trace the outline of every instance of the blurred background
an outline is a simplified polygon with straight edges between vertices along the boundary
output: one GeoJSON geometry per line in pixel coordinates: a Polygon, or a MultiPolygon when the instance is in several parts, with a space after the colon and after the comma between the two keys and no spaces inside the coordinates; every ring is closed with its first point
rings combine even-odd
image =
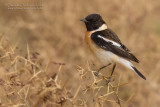
{"type": "MultiPolygon", "coordinates": [[[[62,70],[65,76],[63,77],[62,81],[70,81],[70,86],[75,92],[74,88],[79,85],[78,77],[76,69],[76,64],[83,68],[87,68],[86,62],[88,61],[95,64],[100,65],[92,56],[89,52],[84,41],[84,37],[86,30],[84,23],[80,22],[79,19],[81,19],[92,13],[96,13],[100,14],[106,22],[109,27],[118,35],[121,40],[135,55],[140,61],[140,64],[135,64],[138,69],[146,76],[147,80],[145,81],[138,77],[135,73],[128,69],[120,65],[118,65],[115,71],[115,75],[121,75],[121,79],[122,83],[129,82],[129,83],[121,88],[119,93],[124,102],[130,98],[132,99],[124,106],[145,107],[158,107],[160,104],[160,70],[160,4],[160,0],[92,0],[47,0],[32,0],[0,0],[0,33],[9,39],[11,44],[18,44],[18,47],[23,50],[22,54],[26,54],[26,46],[28,42],[31,52],[34,51],[39,53],[43,63],[48,63],[50,60],[51,62],[66,63],[62,70]],[[36,9],[32,9],[36,6],[29,6],[29,4],[37,4],[36,9]],[[26,4],[28,9],[24,9],[26,4]]],[[[49,69],[50,70],[56,73],[58,68],[57,65],[51,65],[49,69]]],[[[88,106],[91,106],[91,102],[90,99],[87,103],[88,106]]],[[[88,98],[90,98],[88,94],[88,98]]]]}

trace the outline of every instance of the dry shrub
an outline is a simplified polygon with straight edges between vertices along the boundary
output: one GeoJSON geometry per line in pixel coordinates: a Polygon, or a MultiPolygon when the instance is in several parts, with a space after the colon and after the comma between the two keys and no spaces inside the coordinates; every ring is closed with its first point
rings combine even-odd
{"type": "Polygon", "coordinates": [[[22,106],[28,107],[32,106],[36,107],[45,106],[63,106],[67,107],[76,106],[85,106],[92,105],[98,106],[111,105],[115,104],[121,106],[121,103],[125,103],[118,95],[119,91],[119,87],[126,85],[120,83],[120,77],[118,81],[113,81],[107,85],[105,85],[106,79],[107,81],[107,76],[100,73],[99,79],[94,74],[95,71],[91,70],[89,63],[87,70],[77,65],[76,69],[78,74],[78,79],[80,84],[76,86],[74,92],[72,91],[72,85],[68,82],[63,80],[63,73],[62,68],[66,66],[64,63],[51,62],[47,64],[42,64],[42,60],[38,57],[41,55],[37,52],[31,52],[27,43],[27,48],[26,55],[21,55],[21,51],[19,50],[17,45],[11,46],[9,42],[6,37],[2,36],[0,38],[0,67],[1,71],[0,82],[1,87],[0,100],[0,105],[5,107],[8,106],[12,106],[18,107],[22,106]],[[48,70],[50,63],[54,65],[58,66],[58,69],[54,69],[53,71],[48,70]],[[88,104],[91,100],[94,104],[88,104]],[[70,85],[71,87],[67,87],[70,85]]]}

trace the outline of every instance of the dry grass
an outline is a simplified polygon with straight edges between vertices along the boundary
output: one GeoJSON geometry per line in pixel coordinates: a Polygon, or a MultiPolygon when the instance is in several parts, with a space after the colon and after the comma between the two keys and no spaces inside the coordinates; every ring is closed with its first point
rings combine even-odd
{"type": "Polygon", "coordinates": [[[1,101],[0,105],[4,107],[12,106],[13,107],[25,106],[28,107],[33,106],[31,107],[48,106],[69,106],[67,107],[74,106],[87,106],[89,101],[86,98],[90,95],[92,96],[93,104],[88,105],[104,106],[104,103],[112,104],[114,103],[120,106],[122,105],[120,101],[124,101],[119,98],[118,92],[119,94],[119,87],[120,87],[126,84],[120,84],[120,78],[116,86],[110,83],[108,85],[102,84],[102,81],[107,81],[106,77],[101,74],[99,78],[95,77],[94,73],[95,71],[90,70],[90,66],[88,64],[88,69],[86,70],[79,66],[77,66],[77,73],[79,74],[78,78],[80,84],[76,86],[73,93],[72,87],[68,88],[71,84],[67,81],[65,82],[63,79],[63,74],[62,67],[66,65],[64,63],[48,62],[58,66],[59,66],[55,73],[48,71],[49,64],[43,64],[38,57],[39,53],[35,52],[31,52],[27,43],[27,53],[25,57],[19,54],[19,50],[17,46],[10,46],[7,39],[1,36],[0,41],[1,63],[0,65],[2,70],[1,71],[0,83],[1,87],[0,101],[1,101]]]}
{"type": "MultiPolygon", "coordinates": [[[[43,9],[39,10],[8,10],[5,4],[8,3],[32,3],[32,1],[26,0],[27,1],[20,0],[13,1],[7,0],[0,0],[0,31],[1,35],[0,54],[0,62],[1,60],[0,69],[1,74],[0,77],[0,102],[1,106],[63,106],[86,106],[90,107],[95,106],[110,106],[108,107],[116,106],[122,106],[149,107],[153,106],[158,107],[160,103],[159,94],[160,96],[160,80],[159,75],[160,65],[159,67],[160,59],[160,32],[160,12],[159,14],[160,5],[158,0],[129,0],[131,1],[123,0],[121,1],[117,0],[103,0],[99,1],[93,0],[82,1],[70,0],[65,0],[43,1],[43,9]],[[113,29],[117,33],[121,40],[140,60],[140,64],[135,64],[138,69],[147,77],[146,81],[143,80],[131,71],[119,65],[115,68],[114,81],[108,86],[106,86],[103,78],[98,79],[94,77],[93,73],[101,64],[91,57],[90,53],[88,53],[86,46],[83,40],[85,31],[85,26],[78,20],[91,13],[99,13],[103,16],[109,27],[113,29]]],[[[102,77],[110,74],[111,67],[102,70],[102,77]]]]}

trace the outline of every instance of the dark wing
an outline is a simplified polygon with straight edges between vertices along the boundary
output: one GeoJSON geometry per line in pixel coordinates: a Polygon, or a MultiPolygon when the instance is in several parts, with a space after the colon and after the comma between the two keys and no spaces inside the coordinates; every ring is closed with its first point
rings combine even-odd
{"type": "Polygon", "coordinates": [[[95,33],[94,32],[91,36],[91,40],[92,39],[94,43],[103,49],[107,51],[109,51],[117,55],[126,59],[134,61],[138,63],[140,61],[131,53],[130,52],[121,42],[117,36],[118,35],[116,35],[109,31],[109,33],[103,32],[104,31],[100,31],[95,33]]]}
{"type": "Polygon", "coordinates": [[[115,42],[120,44],[123,49],[129,52],[131,51],[126,47],[126,46],[122,44],[120,40],[116,34],[117,33],[115,33],[110,29],[109,28],[107,29],[102,31],[96,32],[96,33],[101,35],[106,38],[114,41],[115,42]]]}
{"type": "Polygon", "coordinates": [[[121,44],[121,42],[117,35],[115,34],[117,33],[115,33],[110,29],[109,28],[103,31],[100,32],[102,32],[102,36],[107,37],[107,38],[112,40],[120,44],[121,44]]]}

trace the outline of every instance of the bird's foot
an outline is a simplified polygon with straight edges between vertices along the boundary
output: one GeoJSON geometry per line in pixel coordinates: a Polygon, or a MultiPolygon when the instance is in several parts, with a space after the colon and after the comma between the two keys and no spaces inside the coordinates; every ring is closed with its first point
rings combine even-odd
{"type": "Polygon", "coordinates": [[[94,74],[96,77],[101,78],[99,76],[99,72],[95,71],[94,74]]]}
{"type": "Polygon", "coordinates": [[[107,77],[106,80],[107,78],[106,83],[107,86],[111,81],[111,77],[107,77]]]}

